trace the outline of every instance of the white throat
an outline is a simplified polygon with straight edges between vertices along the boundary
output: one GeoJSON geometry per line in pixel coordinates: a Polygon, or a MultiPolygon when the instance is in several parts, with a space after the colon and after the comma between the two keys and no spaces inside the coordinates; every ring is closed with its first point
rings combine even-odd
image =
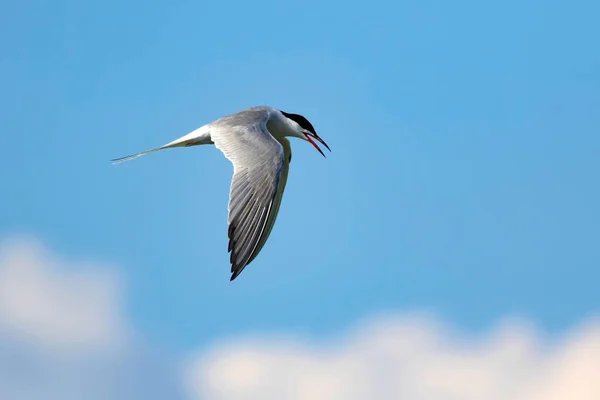
{"type": "Polygon", "coordinates": [[[282,138],[287,136],[296,137],[303,139],[305,139],[303,132],[302,134],[303,129],[294,121],[286,117],[278,110],[274,110],[269,119],[267,123],[267,128],[272,135],[276,138],[282,138]]]}

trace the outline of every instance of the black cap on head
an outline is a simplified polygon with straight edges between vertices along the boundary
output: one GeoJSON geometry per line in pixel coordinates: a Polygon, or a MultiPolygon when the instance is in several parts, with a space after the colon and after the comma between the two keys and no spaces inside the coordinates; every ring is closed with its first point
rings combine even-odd
{"type": "Polygon", "coordinates": [[[297,114],[287,113],[283,111],[280,112],[286,117],[294,121],[299,124],[302,128],[314,134],[316,134],[316,132],[313,126],[304,116],[297,114]]]}

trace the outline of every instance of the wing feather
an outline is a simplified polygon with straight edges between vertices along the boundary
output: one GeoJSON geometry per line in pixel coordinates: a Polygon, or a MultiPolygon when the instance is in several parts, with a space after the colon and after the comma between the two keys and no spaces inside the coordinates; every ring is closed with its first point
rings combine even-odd
{"type": "Polygon", "coordinates": [[[246,110],[214,122],[211,127],[211,139],[215,144],[233,164],[234,172],[230,189],[229,211],[228,220],[229,226],[228,233],[232,280],[236,278],[242,271],[258,254],[264,245],[273,227],[279,208],[288,173],[288,160],[291,153],[288,140],[278,141],[270,134],[267,128],[269,113],[263,110],[246,110]]]}
{"type": "Polygon", "coordinates": [[[291,147],[289,141],[284,138],[279,140],[284,149],[284,163],[282,171],[280,175],[277,191],[273,203],[271,212],[265,228],[265,231],[258,245],[250,259],[249,264],[258,255],[265,243],[271,232],[278,214],[286,184],[289,170],[289,165],[291,158],[291,147]]]}

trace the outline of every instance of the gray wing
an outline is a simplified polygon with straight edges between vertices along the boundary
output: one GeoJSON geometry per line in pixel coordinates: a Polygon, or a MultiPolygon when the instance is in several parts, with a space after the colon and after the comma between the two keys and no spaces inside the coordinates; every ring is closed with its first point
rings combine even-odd
{"type": "Polygon", "coordinates": [[[284,151],[284,164],[281,173],[275,197],[273,203],[271,212],[268,218],[264,233],[253,255],[248,262],[249,264],[256,257],[266,242],[267,238],[268,238],[276,220],[288,177],[289,165],[291,161],[291,148],[290,143],[287,139],[283,138],[279,140],[283,147],[284,151]]]}
{"type": "Polygon", "coordinates": [[[233,164],[234,170],[230,191],[228,223],[229,246],[231,267],[231,280],[235,279],[256,256],[268,238],[276,217],[287,177],[287,162],[284,147],[267,131],[268,112],[259,113],[240,113],[214,125],[211,130],[211,139],[215,144],[233,164]]]}

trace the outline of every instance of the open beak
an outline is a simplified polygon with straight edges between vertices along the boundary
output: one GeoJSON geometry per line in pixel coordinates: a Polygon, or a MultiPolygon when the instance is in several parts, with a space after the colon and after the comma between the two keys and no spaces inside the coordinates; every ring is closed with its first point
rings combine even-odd
{"type": "Polygon", "coordinates": [[[331,152],[329,146],[325,143],[326,142],[317,135],[307,131],[304,131],[303,133],[308,141],[320,152],[323,157],[326,157],[322,150],[318,147],[318,145],[310,138],[315,138],[318,142],[322,144],[331,152]]]}

